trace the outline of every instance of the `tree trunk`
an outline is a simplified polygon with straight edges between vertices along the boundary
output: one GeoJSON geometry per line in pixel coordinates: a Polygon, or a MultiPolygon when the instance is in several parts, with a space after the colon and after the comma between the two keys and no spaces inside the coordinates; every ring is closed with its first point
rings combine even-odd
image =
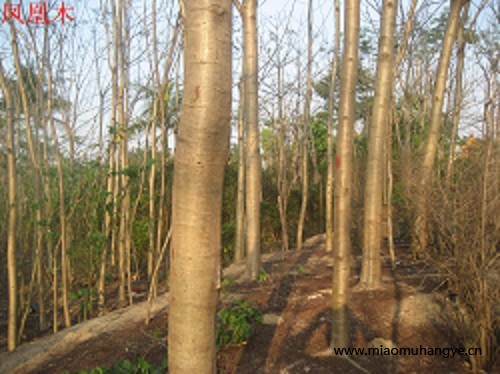
{"type": "MultiPolygon", "coordinates": [[[[45,285],[43,273],[43,268],[52,269],[54,250],[54,243],[53,243],[50,226],[44,227],[38,225],[40,229],[37,228],[37,233],[36,262],[38,279],[37,280],[39,307],[39,325],[40,331],[44,331],[47,327],[46,312],[44,297],[45,291],[45,285]],[[47,254],[47,260],[44,267],[43,255],[44,249],[43,237],[46,237],[45,246],[46,246],[45,251],[47,254]]],[[[49,160],[48,149],[48,125],[47,121],[44,121],[43,126],[43,136],[44,142],[42,159],[44,174],[41,183],[42,183],[43,195],[45,199],[44,214],[45,217],[49,217],[53,214],[52,209],[52,198],[50,188],[49,160]]],[[[51,307],[57,309],[56,304],[51,307]]],[[[41,219],[41,217],[37,217],[37,220],[41,219]]]]}
{"type": "Polygon", "coordinates": [[[153,275],[153,271],[154,253],[156,248],[155,241],[155,225],[156,221],[155,212],[155,191],[156,169],[156,162],[157,158],[156,151],[156,128],[158,121],[158,112],[159,106],[163,105],[164,97],[160,95],[160,79],[158,57],[157,30],[156,21],[156,0],[151,1],[151,21],[153,24],[153,39],[152,43],[153,55],[153,79],[155,83],[153,86],[154,88],[153,101],[153,115],[151,119],[151,160],[152,162],[149,177],[149,205],[148,250],[148,279],[151,280],[153,275]]]}
{"type": "MultiPolygon", "coordinates": [[[[123,15],[124,41],[122,68],[122,78],[124,81],[124,126],[126,137],[125,148],[126,168],[129,169],[129,152],[128,148],[129,134],[128,125],[130,121],[130,48],[131,44],[130,25],[131,20],[128,14],[128,2],[125,2],[123,6],[123,15]]],[[[127,288],[129,305],[133,304],[132,285],[132,257],[134,254],[132,244],[132,229],[134,222],[134,216],[131,207],[131,179],[129,175],[127,175],[127,181],[125,193],[126,223],[126,266],[127,288]]]]}
{"type": "Polygon", "coordinates": [[[334,0],[335,30],[335,42],[330,85],[328,101],[327,142],[327,150],[328,164],[326,188],[326,251],[329,252],[333,251],[333,238],[334,234],[333,227],[333,205],[334,183],[334,139],[333,135],[334,109],[334,97],[337,71],[338,69],[338,62],[340,54],[340,0],[334,0]]]}
{"type": "MultiPolygon", "coordinates": [[[[169,154],[168,139],[168,123],[167,114],[164,107],[162,105],[160,112],[161,123],[162,123],[160,136],[161,140],[161,160],[160,165],[161,169],[160,178],[160,193],[158,207],[158,218],[156,226],[156,254],[161,251],[160,245],[161,246],[164,230],[169,227],[168,202],[170,196],[167,196],[166,181],[167,165],[167,161],[170,156],[169,154]]],[[[166,261],[166,274],[168,274],[168,261],[166,261]]]]}
{"type": "Polygon", "coordinates": [[[126,293],[128,289],[129,299],[129,303],[131,303],[130,281],[130,191],[128,169],[128,134],[127,101],[127,58],[126,45],[127,41],[126,12],[126,4],[123,0],[119,0],[116,16],[115,30],[118,42],[116,46],[118,53],[118,57],[117,61],[119,82],[117,97],[118,127],[118,134],[120,137],[120,174],[121,192],[120,215],[119,237],[118,250],[118,263],[120,282],[118,295],[120,303],[124,304],[127,300],[126,293]]]}
{"type": "Polygon", "coordinates": [[[449,67],[452,52],[458,28],[461,8],[465,4],[467,0],[451,0],[451,4],[447,24],[446,30],[436,74],[436,79],[434,88],[430,122],[426,137],[424,155],[417,187],[416,206],[416,216],[414,224],[414,229],[412,241],[412,249],[415,257],[424,255],[427,246],[428,238],[427,231],[426,198],[428,189],[432,181],[432,173],[438,148],[442,111],[449,67]]]}
{"type": "Polygon", "coordinates": [[[238,180],[237,195],[236,218],[235,248],[234,261],[239,261],[243,259],[245,254],[245,173],[245,142],[244,119],[244,96],[243,79],[242,79],[239,86],[240,97],[240,101],[238,117],[238,180]]]}
{"type": "Polygon", "coordinates": [[[458,126],[460,117],[463,93],[463,73],[465,58],[465,50],[466,40],[464,35],[465,31],[465,24],[467,20],[470,3],[467,3],[464,8],[459,27],[457,37],[457,56],[456,79],[455,93],[453,106],[452,129],[450,139],[450,144],[447,169],[447,180],[451,177],[453,170],[453,163],[455,156],[456,141],[458,133],[458,126]]]}
{"type": "Polygon", "coordinates": [[[24,81],[20,59],[19,54],[18,45],[15,27],[11,21],[10,25],[11,39],[12,52],[17,74],[19,90],[20,92],[23,111],[26,123],[26,136],[27,140],[30,159],[36,171],[36,176],[40,175],[40,166],[36,155],[30,121],[31,116],[30,115],[29,104],[27,95],[26,86],[24,81]]]}
{"type": "Polygon", "coordinates": [[[386,172],[387,184],[386,188],[387,200],[386,206],[387,230],[387,235],[388,247],[391,260],[391,265],[394,270],[396,263],[394,245],[394,234],[393,213],[392,215],[393,206],[392,202],[393,196],[393,186],[394,184],[392,160],[392,141],[393,137],[392,132],[392,121],[395,111],[393,106],[390,112],[390,119],[386,128],[386,152],[385,156],[386,166],[386,172]]]}
{"type": "Polygon", "coordinates": [[[351,242],[350,238],[351,224],[351,207],[353,135],[355,118],[355,99],[358,65],[358,50],[360,15],[360,0],[353,0],[345,3],[345,20],[343,65],[341,88],[341,94],[339,112],[339,127],[336,157],[336,167],[334,211],[334,261],[332,307],[333,316],[332,323],[332,347],[349,347],[347,302],[348,294],[351,253],[351,242]]]}
{"type": "Polygon", "coordinates": [[[277,191],[278,193],[277,200],[281,229],[282,246],[281,247],[283,251],[288,251],[289,247],[288,224],[288,219],[287,219],[289,192],[291,188],[287,170],[288,170],[286,146],[286,135],[288,131],[289,119],[284,112],[284,78],[283,80],[284,69],[279,45],[276,50],[277,58],[277,79],[278,101],[278,119],[274,118],[275,130],[277,133],[278,157],[277,184],[277,191]]]}
{"type": "MultiPolygon", "coordinates": [[[[106,190],[107,194],[106,199],[106,208],[104,229],[107,240],[107,245],[105,246],[101,255],[101,260],[98,287],[98,307],[101,314],[104,312],[105,304],[105,284],[108,249],[111,255],[111,264],[115,265],[115,258],[117,231],[116,219],[117,217],[117,203],[119,176],[117,172],[119,169],[117,155],[118,134],[117,121],[117,117],[118,67],[118,51],[116,47],[118,43],[118,36],[116,30],[116,11],[114,2],[111,2],[111,14],[113,27],[112,34],[112,43],[107,43],[108,47],[107,52],[108,64],[111,74],[111,94],[110,117],[110,135],[108,155],[109,159],[109,164],[106,190]],[[111,53],[111,44],[113,47],[113,53],[111,53]]],[[[110,31],[105,21],[106,35],[106,40],[110,39],[109,35],[110,31]]],[[[103,9],[104,16],[107,12],[107,9],[103,9]]]]}
{"type": "Polygon", "coordinates": [[[382,202],[384,187],[384,162],[387,130],[386,132],[393,87],[394,39],[397,10],[397,0],[383,0],[382,10],[375,95],[372,113],[372,120],[369,133],[364,202],[363,243],[363,257],[360,284],[369,289],[377,288],[381,281],[381,258],[380,254],[382,245],[382,202]]]}
{"type": "Polygon", "coordinates": [[[257,0],[246,0],[239,6],[243,23],[244,40],[243,73],[244,105],[244,116],[246,131],[246,151],[245,160],[246,164],[245,189],[246,236],[247,268],[248,277],[253,280],[257,279],[261,267],[260,250],[260,211],[261,189],[261,168],[259,144],[258,102],[258,46],[257,23],[257,0]]]}
{"type": "Polygon", "coordinates": [[[15,349],[17,344],[17,288],[16,243],[16,172],[15,149],[13,110],[12,102],[9,90],[5,81],[3,67],[0,59],[0,86],[5,103],[6,119],[6,140],[7,156],[8,178],[8,222],[7,245],[7,261],[8,283],[8,323],[7,342],[8,350],[11,351],[15,349]]]}
{"type": "MultiPolygon", "coordinates": [[[[147,272],[148,280],[152,279],[154,263],[154,255],[156,250],[155,239],[156,218],[155,199],[156,162],[157,160],[157,127],[158,119],[162,117],[159,112],[159,108],[164,105],[165,97],[162,95],[160,83],[158,54],[157,33],[156,10],[156,0],[153,0],[151,6],[152,12],[151,17],[153,38],[152,42],[153,58],[153,82],[154,80],[153,110],[150,129],[151,133],[151,159],[152,163],[149,178],[149,216],[148,239],[149,244],[148,249],[147,272]]],[[[153,289],[156,294],[156,284],[153,289]]]]}
{"type": "Polygon", "coordinates": [[[170,285],[170,300],[168,340],[169,373],[216,373],[215,317],[217,302],[217,288],[220,282],[221,212],[224,169],[228,156],[230,127],[231,89],[231,0],[200,0],[186,2],[184,23],[185,51],[184,66],[185,78],[181,120],[176,146],[176,154],[174,166],[172,234],[170,285]]]}
{"type": "Polygon", "coordinates": [[[312,0],[309,0],[308,5],[308,48],[307,71],[307,79],[304,109],[304,113],[301,144],[301,156],[302,168],[301,172],[302,178],[302,186],[301,207],[297,231],[297,249],[302,249],[304,228],[305,220],[307,212],[308,192],[309,185],[308,166],[308,136],[310,123],[310,107],[312,95],[312,45],[313,41],[312,28],[312,0]]]}
{"type": "MultiPolygon", "coordinates": [[[[155,223],[156,219],[155,212],[155,189],[156,171],[157,149],[157,142],[156,131],[158,114],[157,109],[158,105],[162,105],[162,99],[159,100],[155,97],[154,101],[153,114],[150,127],[151,135],[151,159],[152,163],[149,178],[149,216],[148,239],[149,244],[148,249],[147,272],[148,279],[151,279],[153,271],[154,253],[156,248],[155,243],[155,223]]],[[[158,79],[156,76],[154,80],[158,79]]],[[[156,93],[157,89],[155,89],[156,93]]]]}
{"type": "MultiPolygon", "coordinates": [[[[36,106],[37,117],[35,121],[41,124],[43,141],[43,149],[41,157],[42,166],[41,164],[42,175],[38,176],[35,173],[35,193],[40,202],[44,198],[43,211],[43,216],[40,208],[36,210],[35,215],[37,222],[42,222],[42,216],[47,217],[52,216],[52,201],[50,187],[50,177],[48,157],[48,132],[47,128],[48,124],[44,111],[45,105],[43,87],[45,69],[43,63],[42,66],[38,71],[37,82],[38,80],[36,106]]],[[[37,296],[38,305],[39,331],[44,331],[46,328],[46,316],[44,296],[45,292],[44,281],[43,252],[45,246],[49,257],[47,258],[52,258],[53,249],[50,231],[50,225],[37,225],[36,230],[36,241],[34,267],[36,276],[37,296]]]]}
{"type": "MultiPolygon", "coordinates": [[[[31,116],[27,89],[22,70],[19,54],[16,30],[12,22],[10,23],[11,43],[13,57],[17,75],[17,79],[25,122],[26,139],[28,144],[29,156],[34,168],[33,176],[36,194],[36,199],[41,202],[44,200],[42,196],[41,179],[42,173],[36,151],[37,146],[32,134],[31,125],[31,116]]],[[[41,254],[41,246],[43,239],[43,229],[41,225],[37,225],[36,233],[37,239],[37,252],[41,254]]],[[[35,215],[37,222],[40,222],[42,218],[41,206],[37,206],[36,209],[35,215]]],[[[50,194],[49,196],[45,196],[47,199],[47,203],[50,203],[50,194]]]]}
{"type": "MultiPolygon", "coordinates": [[[[158,219],[156,230],[157,230],[156,249],[158,255],[161,251],[161,247],[163,240],[163,233],[169,226],[168,205],[169,197],[166,192],[166,179],[167,159],[171,156],[169,155],[168,136],[169,118],[166,111],[165,105],[160,105],[161,139],[161,145],[162,155],[161,159],[160,188],[160,193],[158,219]]],[[[160,89],[159,99],[167,96],[167,91],[170,96],[168,79],[174,58],[174,54],[178,41],[180,26],[180,15],[178,15],[174,29],[169,54],[167,59],[160,89]]],[[[176,87],[176,98],[174,107],[171,113],[176,113],[178,105],[178,90],[176,87]]],[[[166,267],[166,274],[168,274],[168,261],[165,261],[166,267]]]]}
{"type": "MultiPolygon", "coordinates": [[[[68,246],[67,239],[67,222],[66,215],[63,170],[63,162],[59,147],[59,143],[54,121],[52,110],[52,77],[49,52],[51,47],[47,44],[46,49],[47,53],[45,57],[46,61],[48,82],[47,83],[47,102],[48,118],[56,154],[57,173],[58,177],[59,207],[59,214],[61,235],[60,239],[61,243],[61,270],[62,292],[63,309],[65,325],[67,327],[71,327],[71,321],[69,312],[68,295],[69,291],[68,282],[68,270],[67,266],[68,262],[67,251],[68,246]]],[[[48,43],[48,34],[45,32],[46,43],[48,43]]]]}

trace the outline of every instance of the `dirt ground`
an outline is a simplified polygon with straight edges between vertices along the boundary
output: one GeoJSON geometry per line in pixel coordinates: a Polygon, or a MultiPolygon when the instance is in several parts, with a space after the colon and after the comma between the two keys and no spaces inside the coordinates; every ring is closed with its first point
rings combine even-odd
{"type": "MultiPolygon", "coordinates": [[[[458,356],[445,358],[441,355],[392,356],[388,355],[353,355],[346,357],[332,355],[328,349],[330,338],[330,320],[332,256],[324,250],[324,236],[318,236],[309,240],[303,250],[265,256],[263,264],[267,277],[259,282],[241,281],[242,265],[230,267],[225,274],[236,282],[221,294],[221,306],[236,298],[254,302],[264,316],[265,323],[255,326],[255,332],[246,344],[222,349],[218,355],[219,373],[465,373],[469,372],[466,357],[458,356]]],[[[352,271],[352,290],[349,301],[350,335],[353,347],[362,348],[374,347],[437,348],[459,348],[457,341],[443,320],[442,306],[445,300],[435,292],[437,286],[431,270],[420,264],[412,261],[407,249],[399,249],[397,268],[393,271],[388,262],[384,265],[383,287],[376,291],[365,291],[356,288],[360,266],[360,257],[356,258],[352,271]]],[[[29,353],[4,353],[0,355],[0,369],[3,361],[17,364],[11,372],[28,373],[50,373],[75,372],[104,365],[111,366],[118,361],[128,359],[134,361],[138,356],[158,365],[166,358],[167,306],[162,303],[148,326],[140,319],[126,319],[119,314],[110,321],[128,321],[108,330],[108,321],[92,329],[92,337],[77,344],[67,344],[67,349],[57,349],[34,367],[21,366],[29,353]]],[[[38,339],[30,344],[31,348],[49,338],[57,339],[57,335],[38,339]]],[[[144,304],[137,304],[133,309],[144,310],[144,304]]],[[[46,343],[45,349],[50,352],[51,346],[46,343]]],[[[1,332],[5,336],[4,325],[1,332]]]]}

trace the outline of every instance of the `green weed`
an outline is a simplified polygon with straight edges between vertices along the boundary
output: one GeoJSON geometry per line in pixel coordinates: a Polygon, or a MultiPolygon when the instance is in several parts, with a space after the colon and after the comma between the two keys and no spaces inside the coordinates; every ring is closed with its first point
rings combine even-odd
{"type": "Polygon", "coordinates": [[[229,292],[231,288],[235,285],[235,280],[233,277],[227,276],[229,277],[224,277],[221,283],[221,288],[223,293],[225,293],[229,292]]]}
{"type": "MultiPolygon", "coordinates": [[[[92,369],[88,371],[86,370],[80,371],[76,373],[80,374],[156,374],[165,373],[168,367],[168,361],[164,360],[160,366],[156,366],[150,363],[146,360],[140,357],[139,357],[135,363],[131,362],[130,360],[126,360],[120,361],[116,363],[111,367],[107,367],[103,366],[92,369]]],[[[67,370],[64,374],[70,374],[67,370]]]]}
{"type": "Polygon", "coordinates": [[[270,278],[269,274],[262,270],[259,273],[257,280],[260,283],[268,281],[270,278]]]}
{"type": "Polygon", "coordinates": [[[229,345],[234,345],[246,342],[253,332],[253,323],[262,323],[263,319],[259,310],[247,301],[233,301],[227,307],[220,310],[218,314],[216,333],[217,348],[219,349],[229,345]]]}

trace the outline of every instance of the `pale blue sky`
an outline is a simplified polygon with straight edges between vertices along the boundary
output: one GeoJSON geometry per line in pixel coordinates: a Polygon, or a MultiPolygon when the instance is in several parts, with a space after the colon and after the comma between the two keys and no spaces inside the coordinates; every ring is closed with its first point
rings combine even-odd
{"type": "MultiPolygon", "coordinates": [[[[56,24],[57,30],[66,34],[67,44],[73,44],[64,50],[71,65],[66,73],[70,80],[76,81],[70,89],[74,96],[76,83],[81,85],[79,98],[82,112],[78,120],[82,124],[82,128],[92,129],[91,123],[95,122],[95,113],[97,93],[97,80],[93,55],[93,44],[95,39],[98,48],[104,48],[105,36],[101,13],[94,13],[102,0],[67,0],[65,5],[74,7],[73,14],[76,18],[76,27],[66,27],[56,24]]],[[[273,85],[271,67],[267,62],[272,53],[273,45],[270,40],[273,33],[277,33],[283,45],[282,53],[292,50],[301,55],[301,67],[305,69],[307,0],[261,0],[259,4],[259,22],[261,57],[260,62],[262,84],[260,94],[263,105],[268,102],[269,92],[273,85]]],[[[314,56],[313,77],[317,80],[328,71],[331,57],[333,41],[333,0],[313,0],[314,26],[314,56]]],[[[141,15],[149,11],[151,2],[144,0],[131,0],[131,13],[136,21],[131,27],[137,41],[131,46],[133,57],[139,58],[146,49],[141,34],[151,30],[147,23],[142,24],[141,15]]],[[[373,54],[367,58],[367,64],[374,66],[376,55],[376,36],[378,32],[379,17],[376,8],[373,4],[380,4],[381,0],[361,0],[362,10],[361,27],[372,32],[374,37],[372,45],[373,54]]],[[[482,92],[484,85],[474,64],[469,64],[465,83],[473,86],[474,90],[470,96],[469,122],[476,122],[482,108],[482,92]]],[[[170,35],[166,32],[168,23],[173,22],[177,0],[157,0],[158,6],[165,10],[157,14],[160,45],[160,50],[165,51],[170,35]]],[[[7,25],[0,26],[0,55],[8,67],[10,58],[9,34],[7,25]]],[[[420,0],[421,8],[430,16],[440,13],[449,1],[420,0]]],[[[240,38],[238,34],[240,30],[237,12],[235,12],[235,46],[234,77],[235,83],[239,76],[240,38]]],[[[149,73],[148,62],[143,62],[130,72],[132,81],[142,80],[147,83],[146,78],[149,73]]],[[[100,61],[101,77],[102,81],[109,79],[109,71],[104,54],[100,61]]],[[[479,24],[486,24],[493,16],[492,5],[488,6],[481,17],[479,24]]],[[[291,64],[288,69],[290,82],[296,79],[297,68],[291,64]]],[[[471,10],[472,15],[483,0],[474,0],[471,10]]],[[[402,5],[403,13],[407,13],[410,0],[403,0],[402,5]]],[[[80,135],[91,137],[95,135],[94,129],[80,135]]],[[[50,4],[61,4],[61,0],[50,0],[50,4]]],[[[0,0],[0,12],[6,0],[0,0]]],[[[26,11],[30,1],[23,2],[26,11]]],[[[316,97],[316,108],[321,104],[316,97]]]]}

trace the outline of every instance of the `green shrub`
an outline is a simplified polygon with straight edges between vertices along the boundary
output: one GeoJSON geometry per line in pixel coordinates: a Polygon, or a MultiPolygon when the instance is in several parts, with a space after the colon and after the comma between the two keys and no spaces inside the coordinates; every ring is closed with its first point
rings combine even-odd
{"type": "Polygon", "coordinates": [[[226,346],[240,344],[246,342],[253,332],[253,323],[262,323],[262,316],[258,309],[250,304],[248,301],[233,301],[227,307],[220,310],[218,314],[216,333],[217,346],[219,349],[226,346]]]}
{"type": "Polygon", "coordinates": [[[258,275],[257,281],[260,283],[262,283],[268,281],[270,278],[269,274],[267,273],[263,270],[261,270],[258,275]]]}
{"type": "Polygon", "coordinates": [[[235,279],[233,277],[227,276],[222,279],[221,285],[222,293],[225,293],[229,292],[232,287],[234,287],[235,283],[235,279]]]}
{"type": "Polygon", "coordinates": [[[77,373],[79,374],[156,374],[165,373],[168,367],[167,359],[163,361],[162,365],[158,366],[155,366],[144,359],[139,357],[135,363],[128,360],[119,361],[112,367],[103,367],[105,366],[95,368],[88,371],[84,370],[77,373]]]}
{"type": "Polygon", "coordinates": [[[68,295],[70,300],[75,300],[79,302],[80,306],[80,312],[79,317],[85,321],[93,311],[93,305],[94,301],[97,297],[97,291],[92,289],[88,287],[81,287],[75,292],[70,292],[68,295]]]}

